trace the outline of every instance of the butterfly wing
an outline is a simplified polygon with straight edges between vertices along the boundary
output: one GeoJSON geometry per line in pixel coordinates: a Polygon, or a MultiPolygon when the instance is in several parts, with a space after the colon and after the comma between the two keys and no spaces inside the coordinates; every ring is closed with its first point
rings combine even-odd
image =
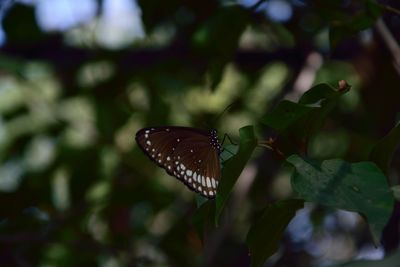
{"type": "Polygon", "coordinates": [[[155,127],[153,128],[145,128],[139,131],[136,135],[136,140],[139,145],[146,155],[158,165],[166,170],[168,174],[175,177],[181,181],[192,190],[208,198],[214,198],[220,177],[219,146],[217,139],[216,134],[194,128],[184,127],[155,127]]]}

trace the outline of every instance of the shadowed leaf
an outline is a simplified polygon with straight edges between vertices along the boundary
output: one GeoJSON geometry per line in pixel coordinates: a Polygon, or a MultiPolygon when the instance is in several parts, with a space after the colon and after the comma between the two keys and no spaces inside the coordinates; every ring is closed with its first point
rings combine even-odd
{"type": "Polygon", "coordinates": [[[272,255],[278,250],[282,235],[286,227],[299,209],[303,208],[304,200],[296,199],[289,199],[269,205],[265,208],[261,216],[251,227],[247,236],[247,244],[249,248],[251,256],[251,266],[255,267],[258,266],[262,266],[266,259],[272,255]]]}
{"type": "MultiPolygon", "coordinates": [[[[338,101],[341,95],[349,91],[349,85],[340,91],[327,84],[319,84],[306,91],[299,100],[299,103],[295,103],[287,100],[283,101],[269,114],[263,119],[263,123],[281,133],[281,138],[287,140],[283,142],[289,143],[306,144],[310,137],[318,131],[325,122],[326,118],[338,101]]],[[[287,153],[289,151],[283,151],[287,153]]]]}
{"type": "Polygon", "coordinates": [[[392,129],[385,137],[378,141],[371,151],[369,159],[374,162],[385,172],[387,172],[393,155],[397,147],[400,142],[400,123],[398,123],[397,126],[392,129]]]}
{"type": "Polygon", "coordinates": [[[252,154],[253,151],[257,144],[257,140],[254,134],[253,126],[246,126],[239,130],[240,137],[240,141],[239,148],[238,152],[228,160],[224,162],[222,173],[222,177],[219,185],[217,190],[215,222],[217,223],[220,215],[224,206],[233,187],[246,164],[252,154]]]}
{"type": "Polygon", "coordinates": [[[361,162],[352,164],[339,159],[327,160],[321,162],[313,161],[301,157],[297,155],[292,155],[286,160],[295,167],[295,171],[292,176],[292,186],[305,200],[326,206],[360,213],[366,216],[370,227],[375,244],[378,244],[383,230],[390,217],[393,207],[394,199],[386,181],[386,177],[378,167],[372,162],[361,162]]]}

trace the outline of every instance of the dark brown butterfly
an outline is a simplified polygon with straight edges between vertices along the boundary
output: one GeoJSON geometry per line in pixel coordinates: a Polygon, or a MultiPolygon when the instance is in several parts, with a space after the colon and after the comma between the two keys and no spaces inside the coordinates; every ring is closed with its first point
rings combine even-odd
{"type": "Polygon", "coordinates": [[[214,198],[221,174],[219,154],[221,153],[221,147],[219,143],[216,130],[206,131],[198,129],[186,127],[167,126],[161,127],[145,128],[138,131],[136,135],[136,141],[145,154],[158,165],[166,170],[168,174],[175,177],[184,183],[190,189],[208,198],[214,198]]]}

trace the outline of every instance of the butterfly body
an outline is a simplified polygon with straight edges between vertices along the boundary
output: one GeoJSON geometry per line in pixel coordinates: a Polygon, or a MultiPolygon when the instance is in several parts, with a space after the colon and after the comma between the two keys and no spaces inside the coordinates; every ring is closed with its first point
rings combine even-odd
{"type": "Polygon", "coordinates": [[[175,177],[186,185],[190,189],[208,198],[214,198],[220,177],[220,166],[219,155],[221,152],[221,147],[219,143],[216,130],[207,131],[188,127],[167,126],[161,127],[144,128],[138,131],[136,135],[136,142],[146,155],[159,166],[163,168],[170,175],[175,177]]]}

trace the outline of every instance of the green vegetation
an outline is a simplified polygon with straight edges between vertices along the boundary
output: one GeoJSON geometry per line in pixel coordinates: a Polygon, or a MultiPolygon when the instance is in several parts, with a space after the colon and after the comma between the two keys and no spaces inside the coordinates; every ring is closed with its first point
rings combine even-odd
{"type": "Polygon", "coordinates": [[[400,127],[398,121],[400,94],[399,21],[400,7],[397,0],[313,1],[266,0],[256,1],[171,1],[142,0],[130,1],[140,10],[130,16],[120,10],[118,23],[126,19],[139,30],[117,31],[117,24],[106,27],[107,14],[104,0],[91,2],[105,5],[85,21],[62,30],[44,28],[39,22],[38,7],[10,1],[9,10],[1,6],[6,39],[0,52],[0,266],[301,266],[398,266],[400,236],[399,227],[400,127]],[[215,199],[209,200],[195,194],[148,159],[135,143],[135,133],[142,127],[176,125],[218,130],[220,140],[226,132],[234,142],[225,141],[221,156],[222,176],[215,199]],[[286,20],[279,20],[265,13],[274,3],[286,4],[292,12],[286,20]]]}

